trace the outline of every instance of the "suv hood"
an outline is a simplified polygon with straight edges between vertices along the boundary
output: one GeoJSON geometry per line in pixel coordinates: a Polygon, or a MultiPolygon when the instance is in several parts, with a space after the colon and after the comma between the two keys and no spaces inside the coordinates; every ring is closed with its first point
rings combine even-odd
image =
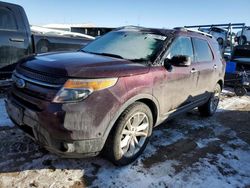
{"type": "Polygon", "coordinates": [[[145,65],[117,58],[91,54],[82,52],[68,52],[62,53],[49,53],[41,55],[33,56],[25,59],[20,62],[20,66],[38,72],[42,72],[65,77],[85,78],[120,77],[132,75],[139,74],[147,73],[149,71],[149,67],[145,65]]]}

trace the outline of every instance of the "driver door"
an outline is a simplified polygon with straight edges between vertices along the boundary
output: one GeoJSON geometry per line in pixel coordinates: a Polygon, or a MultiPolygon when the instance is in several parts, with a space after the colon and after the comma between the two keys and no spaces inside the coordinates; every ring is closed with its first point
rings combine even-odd
{"type": "MultiPolygon", "coordinates": [[[[168,112],[173,111],[191,102],[195,93],[198,76],[197,72],[194,68],[192,63],[191,66],[185,67],[176,66],[172,66],[172,71],[165,69],[162,73],[162,75],[159,75],[159,79],[161,79],[160,84],[161,89],[154,89],[153,94],[159,96],[161,101],[160,103],[161,113],[164,115],[168,114],[168,112]],[[161,93],[156,93],[159,92],[161,93]]],[[[175,56],[182,55],[190,56],[193,64],[194,55],[192,42],[190,37],[180,36],[175,39],[169,48],[165,55],[164,59],[170,59],[175,56]]]]}

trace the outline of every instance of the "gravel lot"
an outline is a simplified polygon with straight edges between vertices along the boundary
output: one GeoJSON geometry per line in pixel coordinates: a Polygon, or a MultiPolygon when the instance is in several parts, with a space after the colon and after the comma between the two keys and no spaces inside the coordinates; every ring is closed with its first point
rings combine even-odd
{"type": "Polygon", "coordinates": [[[62,159],[54,155],[49,153],[35,143],[15,127],[13,125],[8,118],[4,110],[3,99],[0,100],[0,187],[68,187],[77,188],[90,186],[91,187],[207,187],[250,187],[250,94],[240,98],[227,90],[224,90],[219,109],[215,116],[208,118],[203,118],[199,116],[196,109],[175,119],[158,126],[154,131],[152,138],[143,155],[134,163],[125,167],[116,167],[104,159],[98,157],[83,159],[62,159]]]}

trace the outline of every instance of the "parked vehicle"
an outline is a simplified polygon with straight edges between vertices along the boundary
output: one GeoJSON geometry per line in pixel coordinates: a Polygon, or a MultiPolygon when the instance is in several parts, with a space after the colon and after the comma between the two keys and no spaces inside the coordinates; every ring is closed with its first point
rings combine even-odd
{"type": "Polygon", "coordinates": [[[238,96],[242,96],[246,94],[248,89],[250,88],[250,83],[249,79],[250,75],[250,45],[240,45],[235,47],[234,48],[232,54],[229,61],[227,62],[225,78],[225,83],[226,85],[234,87],[235,92],[238,96]]]}
{"type": "Polygon", "coordinates": [[[4,2],[0,2],[0,59],[0,87],[3,86],[9,85],[12,72],[15,67],[15,63],[19,60],[24,57],[35,53],[39,53],[53,51],[61,51],[66,50],[70,51],[79,49],[93,39],[83,38],[59,36],[45,35],[41,34],[37,35],[32,34],[30,28],[29,23],[24,10],[21,6],[4,2]]]}
{"type": "Polygon", "coordinates": [[[94,40],[96,38],[85,34],[83,34],[74,32],[58,30],[56,29],[52,29],[44,27],[32,25],[30,26],[32,33],[37,34],[49,35],[56,36],[54,35],[58,36],[62,36],[75,37],[86,39],[94,40]]]}
{"type": "Polygon", "coordinates": [[[227,31],[224,29],[217,27],[213,27],[209,28],[200,28],[200,31],[202,31],[210,34],[215,37],[219,44],[221,45],[225,44],[225,40],[227,37],[227,31]]]}
{"type": "Polygon", "coordinates": [[[13,75],[14,84],[8,94],[6,104],[7,111],[12,121],[21,129],[34,139],[42,144],[50,151],[62,156],[73,157],[94,156],[101,152],[116,165],[125,165],[134,161],[144,150],[152,133],[152,129],[167,119],[172,118],[179,114],[197,107],[203,116],[210,116],[214,114],[217,108],[223,84],[225,65],[220,54],[218,43],[210,34],[193,32],[185,29],[166,30],[162,29],[153,29],[138,27],[123,27],[110,32],[90,43],[79,52],[55,53],[33,56],[20,61],[13,75]]]}
{"type": "Polygon", "coordinates": [[[239,43],[239,44],[244,45],[250,42],[250,27],[244,27],[242,31],[238,31],[236,35],[236,38],[239,43]]]}

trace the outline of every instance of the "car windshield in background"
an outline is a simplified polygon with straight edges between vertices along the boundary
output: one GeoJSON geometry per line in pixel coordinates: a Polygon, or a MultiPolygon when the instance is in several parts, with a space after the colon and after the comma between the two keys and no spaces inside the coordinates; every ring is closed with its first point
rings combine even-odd
{"type": "Polygon", "coordinates": [[[156,55],[158,51],[163,45],[166,36],[159,35],[150,33],[146,33],[137,31],[113,31],[94,41],[82,49],[82,51],[89,53],[104,55],[108,56],[121,58],[133,61],[154,61],[156,55]]]}

